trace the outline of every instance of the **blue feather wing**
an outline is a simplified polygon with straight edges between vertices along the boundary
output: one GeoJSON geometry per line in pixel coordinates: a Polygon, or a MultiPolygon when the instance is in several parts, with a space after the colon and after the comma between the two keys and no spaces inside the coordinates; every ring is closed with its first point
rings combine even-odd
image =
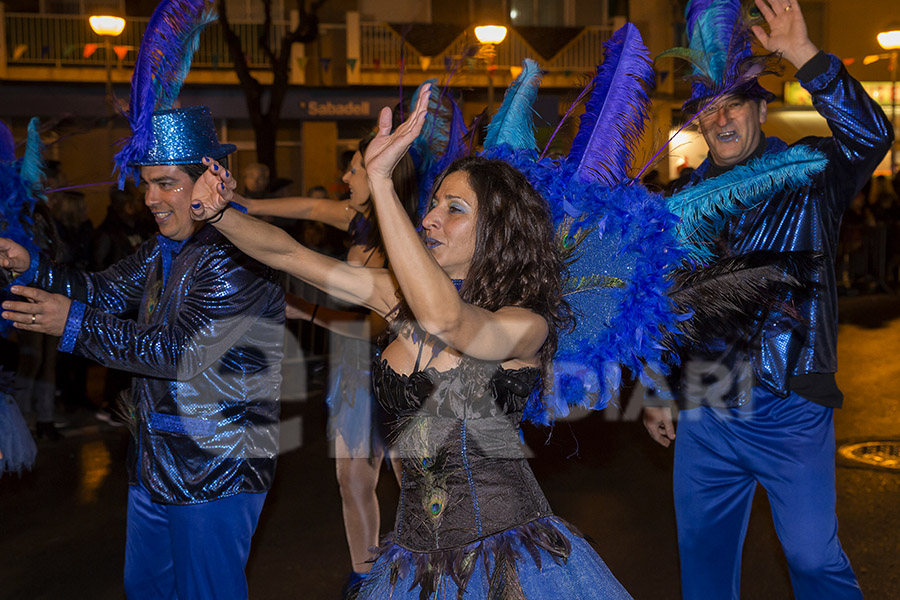
{"type": "Polygon", "coordinates": [[[179,93],[184,80],[189,70],[193,55],[199,43],[199,37],[205,27],[216,19],[215,0],[166,0],[159,5],[152,15],[141,43],[131,83],[131,94],[128,115],[132,136],[121,151],[116,154],[114,161],[119,173],[119,184],[121,188],[129,172],[128,163],[137,160],[148,151],[152,138],[152,115],[155,110],[163,110],[171,108],[179,93]]]}
{"type": "Polygon", "coordinates": [[[577,326],[573,331],[561,331],[554,363],[555,379],[549,403],[554,414],[563,414],[571,405],[601,410],[614,399],[621,385],[623,368],[646,382],[648,365],[656,371],[665,372],[666,353],[662,346],[662,330],[673,330],[680,319],[667,294],[670,284],[666,276],[684,257],[675,234],[677,219],[666,209],[663,199],[640,186],[623,184],[610,188],[594,184],[569,187],[571,197],[579,199],[568,211],[583,210],[584,219],[564,218],[557,228],[560,236],[580,238],[565,281],[564,294],[576,314],[577,326]]]}
{"type": "Polygon", "coordinates": [[[795,189],[809,184],[814,175],[824,170],[827,160],[823,153],[799,144],[782,152],[767,153],[742,166],[738,166],[723,174],[687,188],[667,198],[666,202],[669,210],[680,218],[679,236],[692,259],[701,262],[707,262],[713,257],[709,247],[719,231],[732,216],[765,200],[782,188],[795,189]]]}
{"type": "MultiPolygon", "coordinates": [[[[436,78],[425,82],[432,84],[428,113],[421,132],[414,141],[410,150],[416,167],[420,193],[419,214],[423,215],[432,183],[439,173],[454,160],[464,153],[464,138],[466,131],[465,123],[460,109],[447,89],[439,87],[436,78]]],[[[415,106],[421,86],[413,94],[410,104],[415,106]]]]}
{"type": "Polygon", "coordinates": [[[485,151],[485,156],[506,161],[523,173],[531,184],[549,201],[559,244],[571,254],[564,280],[564,294],[576,313],[577,325],[573,331],[560,331],[557,352],[554,358],[554,382],[548,383],[543,400],[533,396],[526,406],[524,418],[536,423],[548,423],[567,414],[571,407],[602,409],[614,398],[619,389],[624,369],[645,381],[648,366],[659,372],[666,372],[665,359],[671,360],[662,345],[663,331],[675,331],[680,318],[667,293],[670,285],[666,274],[683,262],[684,253],[676,236],[677,218],[667,209],[661,196],[652,194],[640,185],[621,184],[611,189],[596,182],[584,182],[575,177],[572,165],[547,159],[535,161],[535,152],[502,146],[485,151]]]}
{"type": "Polygon", "coordinates": [[[536,62],[530,59],[525,59],[522,72],[510,85],[505,94],[503,102],[488,126],[483,148],[491,148],[504,144],[514,149],[523,149],[532,150],[536,149],[533,121],[533,106],[542,77],[542,70],[536,62]]]}
{"type": "Polygon", "coordinates": [[[636,27],[629,23],[617,31],[605,45],[604,61],[593,81],[593,92],[580,121],[579,130],[574,139],[566,162],[575,165],[575,172],[583,181],[598,180],[607,185],[613,185],[627,178],[635,145],[639,140],[649,113],[649,91],[654,85],[655,75],[647,50],[636,27]]]}
{"type": "Polygon", "coordinates": [[[15,159],[15,143],[13,135],[4,122],[0,121],[0,162],[13,162],[15,159]]]}

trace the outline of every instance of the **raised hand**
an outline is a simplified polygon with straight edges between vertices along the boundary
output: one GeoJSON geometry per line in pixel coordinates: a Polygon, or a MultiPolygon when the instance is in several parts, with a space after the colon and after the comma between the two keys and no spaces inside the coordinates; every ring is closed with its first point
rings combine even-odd
{"type": "Polygon", "coordinates": [[[393,170],[420,132],[424,124],[432,88],[429,83],[420,90],[417,102],[409,118],[392,133],[392,113],[389,107],[383,108],[379,116],[377,136],[369,143],[364,158],[365,168],[370,181],[381,179],[390,179],[393,170]]]}
{"type": "Polygon", "coordinates": [[[0,238],[0,266],[13,271],[22,272],[28,269],[31,261],[31,257],[28,251],[21,245],[7,238],[0,238]]]}
{"type": "Polygon", "coordinates": [[[58,336],[63,334],[71,305],[71,301],[68,297],[25,286],[12,286],[11,292],[16,295],[24,297],[28,301],[7,301],[2,303],[3,312],[0,316],[13,322],[15,328],[58,336]]]}
{"type": "Polygon", "coordinates": [[[751,29],[766,50],[779,53],[798,69],[818,53],[818,49],[809,39],[806,24],[801,11],[798,0],[754,0],[769,26],[768,34],[760,25],[754,25],[751,29]]]}
{"type": "Polygon", "coordinates": [[[230,201],[234,200],[237,195],[234,191],[237,184],[230,171],[221,166],[218,162],[205,156],[202,161],[209,167],[194,184],[191,201],[192,219],[200,221],[211,219],[225,209],[230,201]]]}

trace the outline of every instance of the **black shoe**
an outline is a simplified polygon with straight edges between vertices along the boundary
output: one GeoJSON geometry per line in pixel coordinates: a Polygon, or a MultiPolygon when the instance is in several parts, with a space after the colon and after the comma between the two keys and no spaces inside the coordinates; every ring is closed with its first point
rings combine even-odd
{"type": "Polygon", "coordinates": [[[61,439],[62,435],[56,428],[55,424],[52,422],[37,422],[35,433],[37,439],[42,439],[45,437],[51,441],[57,441],[61,439]]]}

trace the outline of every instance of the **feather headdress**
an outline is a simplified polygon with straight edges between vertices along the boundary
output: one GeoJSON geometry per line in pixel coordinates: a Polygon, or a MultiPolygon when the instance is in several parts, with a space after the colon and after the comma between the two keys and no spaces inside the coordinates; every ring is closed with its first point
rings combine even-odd
{"type": "Polygon", "coordinates": [[[483,146],[488,149],[504,145],[516,150],[536,150],[537,146],[535,139],[533,119],[533,105],[536,98],[543,74],[542,70],[536,62],[530,59],[524,59],[522,71],[510,85],[505,94],[503,102],[489,124],[483,146]]]}
{"type": "Polygon", "coordinates": [[[689,48],[672,48],[658,55],[657,59],[668,57],[686,60],[692,65],[692,73],[687,78],[692,84],[692,94],[684,106],[685,111],[693,112],[700,107],[700,103],[722,95],[738,93],[767,101],[774,99],[774,95],[758,84],[757,80],[761,75],[778,72],[774,65],[777,60],[777,55],[755,55],[751,48],[752,35],[743,17],[740,0],[689,0],[685,10],[689,48]]]}
{"type": "Polygon", "coordinates": [[[604,60],[591,84],[592,92],[566,161],[574,165],[576,175],[585,181],[596,180],[610,186],[626,180],[633,156],[633,149],[641,137],[649,112],[650,102],[648,92],[655,86],[655,73],[647,50],[636,27],[628,22],[604,44],[604,60]]]}
{"type": "Polygon", "coordinates": [[[415,105],[422,87],[426,84],[431,84],[428,112],[421,132],[412,145],[410,150],[416,169],[420,194],[419,215],[423,216],[433,181],[449,164],[465,154],[465,146],[466,126],[461,110],[447,89],[439,86],[436,79],[430,79],[420,85],[410,101],[411,107],[415,105]]]}
{"type": "Polygon", "coordinates": [[[544,424],[566,415],[573,406],[601,409],[616,395],[626,370],[641,376],[646,364],[662,363],[662,331],[675,328],[678,318],[666,293],[671,283],[665,275],[679,264],[683,255],[676,237],[677,218],[667,210],[661,197],[627,181],[634,147],[648,114],[647,93],[655,78],[637,28],[629,24],[618,31],[606,46],[605,59],[591,85],[590,96],[572,152],[565,160],[537,159],[530,116],[533,93],[523,102],[522,89],[516,85],[508,92],[492,128],[516,123],[514,141],[502,131],[492,130],[482,155],[507,161],[526,175],[531,183],[548,201],[557,230],[557,241],[569,263],[564,279],[564,296],[576,314],[577,326],[573,331],[561,332],[553,367],[555,380],[546,383],[543,399],[533,399],[526,407],[524,418],[544,424]],[[511,119],[510,114],[529,116],[511,119]]]}
{"type": "Polygon", "coordinates": [[[114,158],[116,168],[119,172],[119,187],[123,186],[127,175],[136,176],[135,168],[127,166],[142,158],[151,147],[153,140],[152,118],[154,111],[170,109],[177,98],[184,80],[189,70],[194,53],[199,43],[199,37],[204,28],[216,19],[215,0],[164,0],[153,13],[149,22],[139,50],[131,83],[131,94],[127,117],[133,134],[114,158]]]}
{"type": "MultiPolygon", "coordinates": [[[[28,134],[24,156],[17,161],[13,155],[11,160],[0,160],[0,237],[6,237],[22,245],[31,253],[38,252],[33,240],[34,211],[36,203],[44,197],[41,183],[44,168],[43,147],[39,132],[39,122],[37,118],[32,118],[28,126],[28,134]]],[[[0,268],[0,300],[7,299],[3,290],[13,282],[9,271],[0,268]]],[[[0,334],[5,333],[10,327],[10,321],[0,319],[0,334]]],[[[0,122],[0,131],[10,132],[5,125],[0,122]]],[[[0,137],[6,137],[1,132],[0,137]]]]}

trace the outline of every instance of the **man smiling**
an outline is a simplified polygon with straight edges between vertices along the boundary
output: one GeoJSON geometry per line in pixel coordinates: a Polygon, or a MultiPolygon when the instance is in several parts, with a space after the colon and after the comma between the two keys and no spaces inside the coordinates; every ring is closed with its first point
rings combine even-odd
{"type": "Polygon", "coordinates": [[[765,123],[767,114],[767,103],[744,95],[736,95],[727,97],[704,109],[698,117],[699,128],[709,148],[709,156],[712,163],[721,168],[731,167],[744,161],[752,155],[759,145],[762,136],[761,125],[765,123]]]}
{"type": "MultiPolygon", "coordinates": [[[[760,306],[754,330],[711,344],[707,352],[683,360],[685,381],[678,393],[686,409],[680,413],[674,463],[674,490],[683,598],[697,600],[740,597],[740,558],[756,486],[766,489],[797,599],[861,599],[860,587],[838,539],[835,494],[833,411],[844,399],[836,383],[837,302],[833,262],[842,213],[892,145],[893,131],[883,112],[848,73],[838,58],[820,51],[810,40],[797,0],[756,0],[756,5],[769,27],[753,26],[753,32],[767,51],[782,56],[798,69],[796,77],[811,94],[814,106],[829,124],[833,137],[801,139],[797,144],[825,155],[829,164],[806,185],[772,189],[759,204],[730,220],[719,238],[719,251],[727,255],[808,251],[823,255],[809,296],[791,292],[767,310],[760,306]]],[[[684,110],[695,117],[709,148],[709,157],[693,174],[689,186],[717,176],[738,180],[735,169],[747,166],[741,177],[764,176],[773,165],[784,166],[789,146],[779,139],[765,137],[761,130],[772,95],[757,83],[758,66],[748,44],[734,44],[744,34],[738,0],[690,1],[686,10],[692,50],[715,53],[713,40],[724,41],[725,56],[706,56],[706,69],[723,69],[698,75],[684,110]]],[[[668,406],[645,407],[644,423],[654,440],[667,447],[675,438],[671,410],[668,406]]]]}
{"type": "Polygon", "coordinates": [[[129,165],[140,168],[146,200],[161,233],[141,246],[136,253],[100,273],[78,273],[53,264],[9,240],[0,239],[0,266],[16,272],[12,292],[27,300],[4,302],[2,315],[20,329],[61,336],[60,348],[135,375],[127,406],[134,435],[128,457],[129,484],[125,584],[128,599],[187,598],[239,599],[248,597],[244,571],[255,526],[274,475],[278,437],[280,369],[284,314],[284,295],[274,272],[242,254],[212,227],[191,218],[190,201],[195,181],[206,169],[200,162],[204,155],[222,159],[236,148],[218,143],[210,112],[205,106],[154,112],[150,147],[129,165]],[[117,316],[137,310],[136,321],[117,316]]]}

